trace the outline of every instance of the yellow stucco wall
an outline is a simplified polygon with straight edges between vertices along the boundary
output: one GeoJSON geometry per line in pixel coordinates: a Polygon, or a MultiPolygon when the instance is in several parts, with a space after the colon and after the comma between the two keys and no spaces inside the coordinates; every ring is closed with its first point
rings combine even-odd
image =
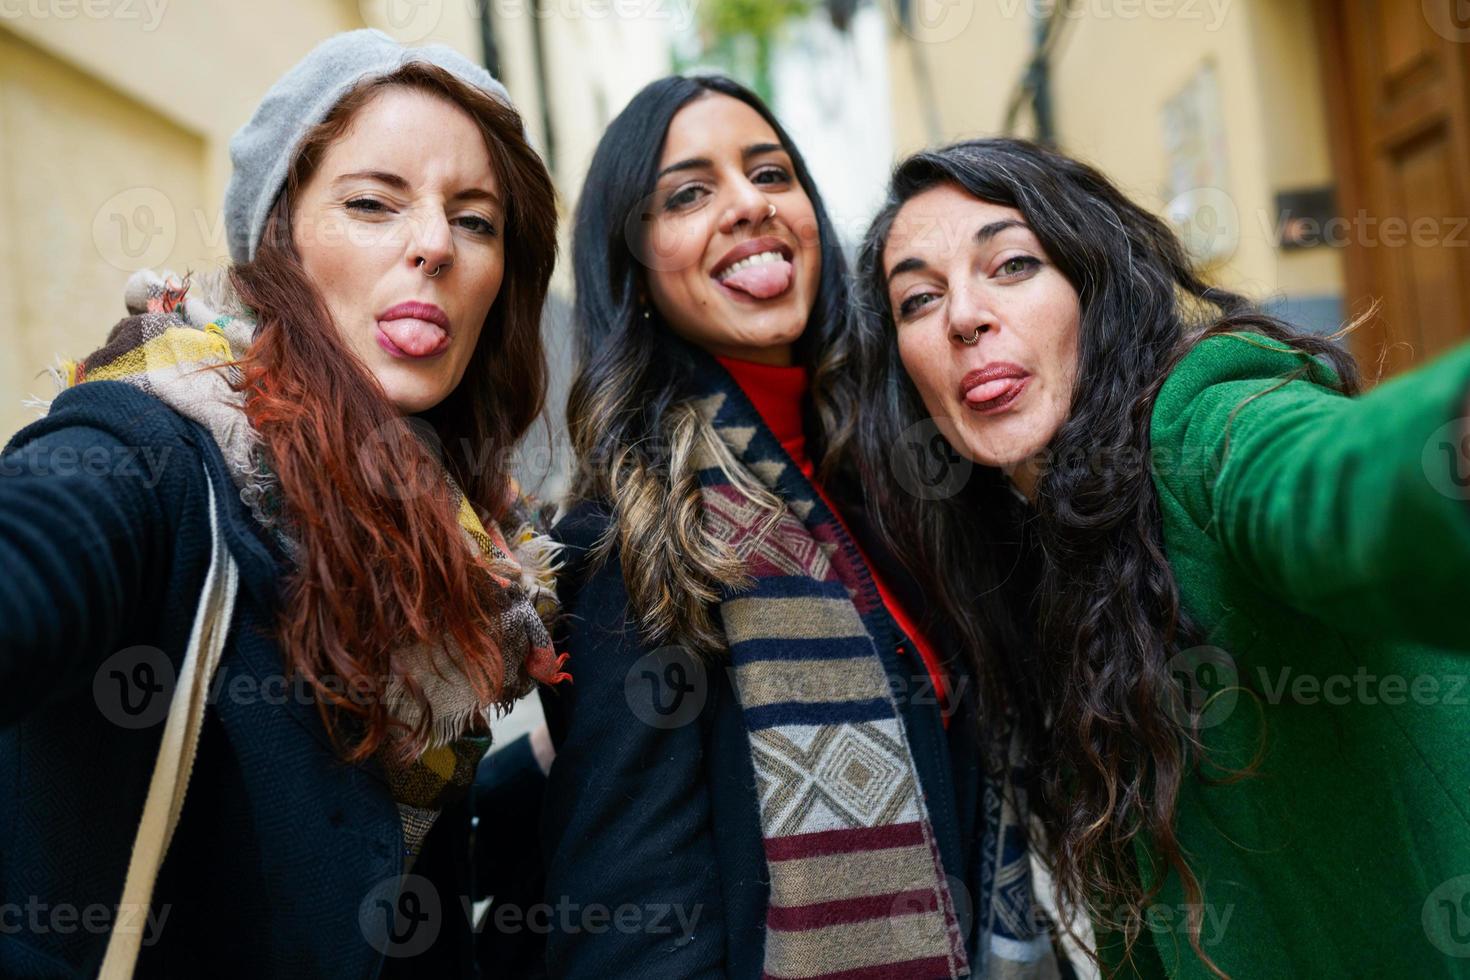
{"type": "Polygon", "coordinates": [[[913,21],[905,25],[893,13],[893,0],[883,0],[890,12],[890,75],[893,92],[894,147],[901,157],[933,143],[996,134],[1001,130],[1010,93],[1031,51],[1031,23],[1021,0],[915,0],[913,21]],[[931,130],[931,122],[938,125],[938,140],[931,130]],[[924,97],[926,92],[933,92],[932,102],[924,97]],[[932,86],[923,85],[926,73],[932,86]]]}
{"type": "MultiPolygon", "coordinates": [[[[1056,132],[1061,148],[1099,166],[1143,205],[1162,212],[1169,200],[1162,108],[1207,63],[1216,69],[1225,138],[1226,192],[1240,218],[1240,239],[1231,256],[1210,269],[1213,279],[1257,298],[1332,296],[1342,291],[1340,255],[1325,249],[1283,254],[1275,245],[1275,193],[1332,183],[1332,171],[1310,0],[1078,0],[1050,60],[1056,132]]],[[[933,142],[925,119],[937,112],[944,141],[1000,133],[1011,97],[1031,51],[1033,22],[1022,0],[916,0],[920,10],[929,9],[930,25],[914,31],[917,41],[895,30],[892,51],[896,142],[901,154],[933,142]],[[935,107],[925,105],[915,61],[929,65],[935,107]]]]}
{"type": "Polygon", "coordinates": [[[37,374],[59,354],[80,356],[101,345],[108,327],[123,314],[123,286],[130,272],[142,267],[201,268],[227,260],[221,200],[229,177],[228,141],[274,81],[318,42],[339,31],[374,25],[409,44],[445,42],[478,61],[481,47],[472,4],[443,0],[427,4],[398,0],[257,0],[249,4],[173,3],[162,0],[59,0],[48,4],[11,4],[0,7],[0,258],[0,340],[12,354],[0,360],[0,440],[36,415],[20,403],[29,395],[50,395],[50,382],[37,374]]]}
{"type": "Polygon", "coordinates": [[[0,360],[0,429],[6,437],[35,414],[20,405],[24,395],[51,395],[50,381],[36,375],[58,355],[79,356],[101,345],[110,326],[124,314],[123,287],[130,272],[147,264],[182,269],[208,263],[210,250],[205,243],[211,209],[205,186],[205,143],[203,138],[0,28],[0,255],[4,255],[0,284],[0,343],[8,354],[0,360]]]}

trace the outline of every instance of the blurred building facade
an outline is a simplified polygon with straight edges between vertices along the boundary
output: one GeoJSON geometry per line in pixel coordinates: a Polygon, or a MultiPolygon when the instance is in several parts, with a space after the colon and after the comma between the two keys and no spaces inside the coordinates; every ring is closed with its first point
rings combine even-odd
{"type": "MultiPolygon", "coordinates": [[[[808,160],[848,247],[860,237],[893,159],[925,145],[1002,132],[1046,138],[1101,167],[1142,203],[1172,218],[1209,274],[1306,328],[1327,332],[1380,298],[1383,314],[1352,339],[1359,356],[1397,370],[1460,339],[1470,301],[1470,22],[1455,19],[1457,0],[810,0],[808,14],[783,27],[769,63],[770,99],[808,160]]],[[[0,432],[7,436],[31,417],[21,398],[50,393],[40,370],[57,355],[89,352],[122,313],[122,285],[136,268],[204,269],[227,257],[220,201],[229,175],[228,141],[273,81],[321,39],[338,31],[373,25],[409,44],[443,42],[488,65],[504,80],[553,172],[563,207],[563,254],[547,319],[554,382],[543,449],[558,441],[568,367],[569,221],[587,164],[606,124],[641,86],[675,67],[697,67],[710,43],[697,0],[268,0],[247,5],[159,0],[0,0],[0,344],[0,432]]],[[[528,467],[552,475],[544,495],[556,497],[560,465],[543,454],[528,467]]]]}
{"type": "Polygon", "coordinates": [[[1465,335],[1470,256],[1467,102],[1470,28],[1453,0],[914,0],[894,0],[897,29],[890,44],[893,110],[899,153],[954,139],[1005,134],[1042,138],[1100,167],[1141,203],[1170,217],[1210,276],[1221,285],[1246,293],[1300,326],[1327,333],[1381,299],[1382,313],[1349,341],[1360,358],[1394,371],[1441,351],[1465,335]]]}
{"type": "MultiPolygon", "coordinates": [[[[407,44],[444,43],[492,67],[505,82],[556,179],[565,216],[570,213],[589,157],[607,121],[641,85],[670,70],[670,32],[692,16],[690,5],[673,1],[633,5],[577,0],[263,0],[252,3],[178,3],[167,0],[0,0],[0,345],[0,442],[36,415],[20,403],[27,396],[51,396],[50,383],[40,372],[60,354],[76,357],[100,346],[109,327],[125,313],[122,297],[127,276],[140,267],[198,270],[228,261],[221,204],[229,175],[228,141],[276,79],[321,40],[339,31],[375,26],[407,44]]],[[[564,261],[558,271],[548,333],[555,373],[552,406],[564,399],[568,344],[563,324],[571,276],[564,261]]],[[[548,468],[544,456],[532,453],[529,469],[548,468]]]]}

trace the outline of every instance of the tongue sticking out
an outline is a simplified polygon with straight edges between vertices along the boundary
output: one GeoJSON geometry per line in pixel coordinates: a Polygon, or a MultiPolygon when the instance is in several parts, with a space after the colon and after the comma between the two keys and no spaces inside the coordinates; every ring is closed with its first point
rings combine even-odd
{"type": "Polygon", "coordinates": [[[758,299],[768,299],[781,294],[789,287],[792,277],[792,266],[790,262],[782,260],[747,267],[719,280],[725,286],[742,291],[758,299]]]}
{"type": "Polygon", "coordinates": [[[379,327],[392,343],[406,354],[417,357],[427,356],[443,349],[448,344],[448,334],[436,324],[414,318],[399,318],[379,322],[379,327]]]}
{"type": "Polygon", "coordinates": [[[966,400],[971,404],[981,404],[995,400],[1009,392],[1019,382],[1019,378],[1007,377],[983,383],[971,388],[966,394],[966,400]]]}

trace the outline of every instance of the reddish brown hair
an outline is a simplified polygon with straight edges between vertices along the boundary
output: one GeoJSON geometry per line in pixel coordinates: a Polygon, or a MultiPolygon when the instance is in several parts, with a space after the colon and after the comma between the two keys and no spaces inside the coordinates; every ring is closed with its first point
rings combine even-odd
{"type": "MultiPolygon", "coordinates": [[[[509,506],[509,452],[542,411],[547,377],[539,320],[556,256],[556,201],[550,175],[526,141],[517,111],[436,66],[415,62],[352,91],[306,136],[288,174],[285,190],[271,208],[256,256],[232,270],[234,287],[259,318],[258,333],[242,365],[247,411],[279,483],[289,530],[301,549],[284,591],[277,631],[289,671],[311,682],[324,722],[350,762],[376,753],[395,725],[383,697],[388,678],[404,674],[393,655],[406,647],[450,641],[459,651],[464,673],[481,697],[507,704],[530,690],[523,650],[499,650],[492,639],[507,599],[466,544],[439,472],[446,466],[484,519],[500,519],[509,506]],[[482,130],[506,202],[504,279],[462,380],[444,402],[410,420],[401,416],[366,367],[346,347],[320,294],[308,279],[290,232],[292,202],[315,170],[326,148],[345,133],[358,110],[390,84],[427,91],[466,109],[482,130]],[[442,449],[440,460],[412,430],[417,427],[442,449]],[[337,725],[348,720],[354,737],[343,747],[337,725]]],[[[404,739],[401,752],[408,756],[416,739],[404,739]]]]}

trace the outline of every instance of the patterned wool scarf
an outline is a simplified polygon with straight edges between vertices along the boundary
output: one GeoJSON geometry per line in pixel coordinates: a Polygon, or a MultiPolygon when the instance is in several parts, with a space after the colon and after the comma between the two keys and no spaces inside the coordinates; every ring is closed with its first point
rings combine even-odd
{"type": "MultiPolygon", "coordinates": [[[[289,556],[297,553],[269,465],[244,412],[244,394],[233,390],[241,371],[231,363],[243,357],[254,337],[257,322],[230,289],[226,273],[215,273],[196,283],[144,269],[129,280],[125,301],[131,316],[116,324],[103,347],[80,361],[62,361],[54,372],[59,389],[101,380],[122,381],[156,397],[212,433],[246,505],[289,556]]],[[[491,741],[485,734],[495,703],[480,699],[460,668],[450,641],[434,649],[418,645],[393,658],[403,668],[390,682],[385,696],[393,716],[415,731],[424,718],[421,702],[410,696],[402,676],[413,676],[422,690],[430,712],[430,729],[412,764],[399,763],[391,741],[378,754],[403,823],[406,857],[413,858],[442,807],[465,794],[491,741]]],[[[443,474],[467,546],[484,558],[493,581],[511,595],[495,638],[505,660],[505,695],[520,697],[537,681],[553,684],[565,678],[545,625],[556,614],[554,544],[536,531],[522,499],[501,524],[485,523],[446,470],[443,474]]]]}
{"type": "Polygon", "coordinates": [[[711,362],[699,368],[701,390],[714,392],[695,406],[746,474],[785,504],[775,523],[734,484],[708,448],[698,458],[706,527],[744,560],[751,585],[726,592],[719,606],[756,774],[759,815],[770,878],[764,972],[767,978],[922,978],[982,975],[1031,979],[1057,975],[1048,936],[1038,931],[1022,823],[997,787],[986,786],[981,896],[962,910],[979,914],[981,963],[968,963],[952,885],[960,880],[946,875],[904,726],[874,639],[893,647],[891,626],[866,564],[842,526],[790,459],[730,376],[711,362]]]}

